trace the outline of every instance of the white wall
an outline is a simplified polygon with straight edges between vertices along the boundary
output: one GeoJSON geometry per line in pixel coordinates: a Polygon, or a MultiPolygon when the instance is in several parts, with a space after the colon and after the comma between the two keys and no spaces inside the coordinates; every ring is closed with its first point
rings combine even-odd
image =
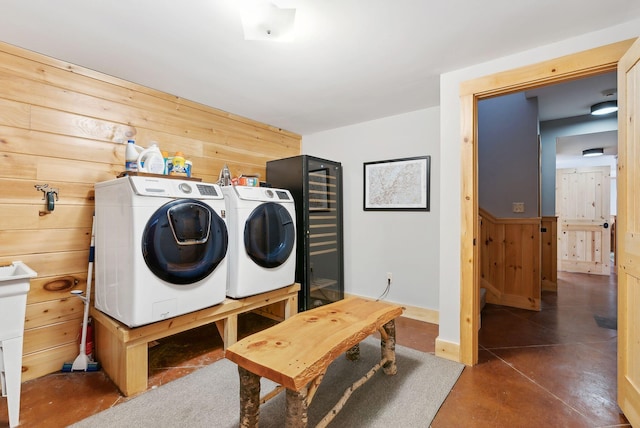
{"type": "Polygon", "coordinates": [[[344,209],[344,230],[345,292],[375,299],[382,294],[386,286],[387,271],[393,273],[393,281],[386,300],[417,307],[437,310],[439,302],[439,245],[440,155],[439,130],[440,110],[436,107],[305,136],[302,140],[302,153],[341,162],[343,167],[344,209]],[[431,210],[427,212],[384,212],[363,210],[363,162],[419,156],[431,155],[431,210]]]}
{"type": "Polygon", "coordinates": [[[479,207],[498,218],[532,218],[538,216],[539,187],[538,138],[538,103],[536,98],[527,99],[524,92],[521,92],[479,101],[477,109],[478,123],[478,193],[479,207]],[[514,213],[512,203],[523,202],[525,208],[522,213],[514,213]]]}
{"type": "Polygon", "coordinates": [[[597,47],[638,36],[640,32],[640,19],[628,23],[559,42],[463,69],[442,74],[440,79],[441,121],[440,181],[443,185],[439,204],[440,210],[440,304],[439,308],[440,316],[439,338],[444,341],[456,343],[460,343],[460,237],[461,233],[460,188],[461,169],[460,164],[460,116],[459,87],[462,82],[487,75],[528,65],[597,47]]]}

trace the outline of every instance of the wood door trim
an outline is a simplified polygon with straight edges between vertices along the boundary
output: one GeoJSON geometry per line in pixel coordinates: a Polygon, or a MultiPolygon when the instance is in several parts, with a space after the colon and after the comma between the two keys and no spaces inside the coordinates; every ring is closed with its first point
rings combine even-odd
{"type": "Polygon", "coordinates": [[[459,360],[467,365],[476,365],[478,360],[478,293],[479,273],[477,243],[478,233],[477,150],[477,102],[481,99],[508,94],[547,85],[596,75],[616,70],[618,61],[636,39],[631,39],[550,60],[490,75],[460,83],[461,127],[461,226],[460,341],[459,360]]]}

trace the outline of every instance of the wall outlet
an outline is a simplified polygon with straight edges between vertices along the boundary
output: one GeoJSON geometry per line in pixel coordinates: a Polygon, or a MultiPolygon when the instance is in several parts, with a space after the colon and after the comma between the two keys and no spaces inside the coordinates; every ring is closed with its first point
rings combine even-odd
{"type": "Polygon", "coordinates": [[[513,202],[512,205],[512,211],[515,213],[524,213],[525,211],[525,206],[524,202],[513,202]]]}
{"type": "Polygon", "coordinates": [[[392,274],[391,272],[387,272],[387,280],[389,284],[392,282],[392,274]]]}

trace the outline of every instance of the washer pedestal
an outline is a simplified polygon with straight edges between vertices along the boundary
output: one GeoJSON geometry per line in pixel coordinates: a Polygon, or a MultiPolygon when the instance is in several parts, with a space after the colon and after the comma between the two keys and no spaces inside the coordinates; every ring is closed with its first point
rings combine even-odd
{"type": "Polygon", "coordinates": [[[297,313],[300,285],[296,283],[287,287],[241,299],[227,299],[221,304],[166,320],[143,326],[131,328],[92,307],[92,315],[95,322],[95,334],[97,359],[101,362],[102,368],[125,396],[130,396],[147,390],[148,358],[148,343],[152,341],[215,322],[224,342],[225,349],[237,341],[237,319],[239,314],[268,307],[275,304],[284,306],[279,314],[271,314],[271,318],[286,319],[297,313]]]}

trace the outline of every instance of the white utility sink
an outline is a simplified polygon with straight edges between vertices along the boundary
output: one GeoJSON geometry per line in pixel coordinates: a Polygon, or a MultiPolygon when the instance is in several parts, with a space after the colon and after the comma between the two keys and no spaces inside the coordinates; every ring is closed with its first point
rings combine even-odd
{"type": "Polygon", "coordinates": [[[7,402],[9,421],[9,426],[13,428],[19,424],[20,396],[23,340],[27,294],[30,288],[30,279],[37,276],[36,272],[31,269],[20,261],[15,261],[10,266],[0,266],[0,381],[3,397],[7,396],[7,402]]]}
{"type": "Polygon", "coordinates": [[[21,262],[14,262],[10,265],[0,267],[0,340],[7,339],[23,335],[24,324],[27,294],[30,288],[30,278],[36,277],[37,273],[21,262]]]}

